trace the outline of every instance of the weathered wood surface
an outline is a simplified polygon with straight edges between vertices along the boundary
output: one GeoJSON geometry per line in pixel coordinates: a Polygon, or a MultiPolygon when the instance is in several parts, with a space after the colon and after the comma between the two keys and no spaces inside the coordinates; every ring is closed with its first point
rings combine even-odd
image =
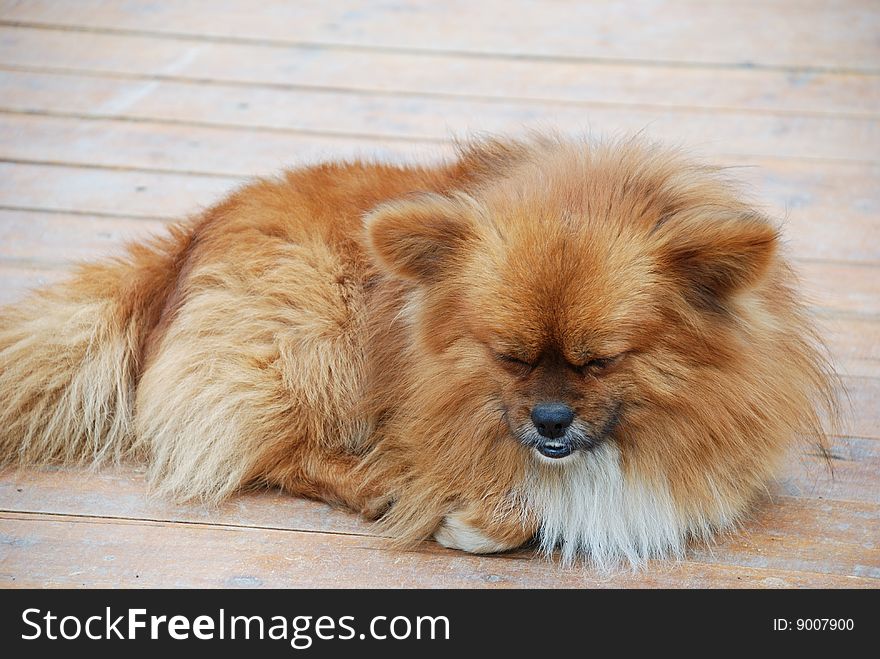
{"type": "Polygon", "coordinates": [[[870,75],[792,71],[744,66],[723,68],[645,62],[622,66],[602,59],[571,61],[524,57],[510,58],[474,57],[468,55],[309,46],[215,40],[194,37],[157,38],[156,33],[142,34],[17,27],[4,27],[0,21],[0,55],[4,68],[123,76],[127,79],[165,80],[244,85],[248,89],[264,87],[289,90],[318,89],[360,92],[364,94],[406,93],[431,98],[457,97],[493,99],[506,104],[522,100],[550,101],[561,106],[590,104],[753,110],[772,112],[830,113],[839,116],[877,115],[880,98],[870,75]]]}
{"type": "Polygon", "coordinates": [[[480,557],[447,550],[431,544],[410,552],[389,549],[387,541],[376,537],[263,529],[257,532],[237,527],[178,524],[156,521],[94,519],[0,512],[0,524],[5,540],[0,568],[0,581],[8,586],[31,587],[370,587],[380,588],[431,587],[467,588],[474,587],[572,588],[639,587],[696,588],[801,587],[875,588],[878,580],[859,576],[711,564],[695,560],[680,564],[652,562],[643,572],[602,575],[585,569],[556,567],[530,555],[480,557]]]}
{"type": "Polygon", "coordinates": [[[357,92],[275,89],[160,81],[133,80],[64,74],[8,72],[0,74],[0,82],[7,90],[0,105],[3,110],[69,116],[79,119],[116,118],[139,121],[154,120],[171,123],[352,136],[363,139],[381,137],[435,142],[473,131],[512,132],[527,127],[551,126],[567,132],[594,130],[623,135],[649,128],[652,136],[674,144],[685,142],[712,152],[773,157],[820,158],[877,162],[880,157],[880,130],[874,117],[762,113],[705,109],[590,105],[573,107],[550,101],[532,101],[507,104],[473,99],[439,99],[400,94],[372,96],[357,92]],[[59,94],[67,99],[62,109],[57,106],[59,94]]]}
{"type": "Polygon", "coordinates": [[[778,0],[768,3],[703,3],[698,0],[673,0],[620,4],[608,0],[588,3],[558,2],[539,7],[527,0],[477,3],[455,0],[440,4],[427,0],[366,6],[356,0],[298,2],[264,1],[257,12],[250,0],[225,0],[213,2],[210,13],[196,0],[150,6],[147,12],[140,0],[107,3],[100,0],[79,0],[76,11],[62,12],[54,0],[33,0],[12,5],[3,17],[12,22],[205,37],[262,43],[309,44],[426,52],[568,59],[585,59],[623,63],[664,62],[722,68],[730,66],[817,70],[842,70],[859,73],[877,73],[876,6],[871,0],[829,3],[818,0],[778,0]]]}
{"type": "Polygon", "coordinates": [[[832,476],[824,462],[806,448],[793,452],[785,472],[743,528],[708,547],[696,547],[682,563],[652,564],[644,572],[601,575],[584,568],[565,569],[524,552],[496,557],[471,557],[427,543],[412,551],[394,550],[367,522],[327,506],[270,492],[247,493],[216,509],[152,499],[138,468],[5,471],[0,477],[0,587],[112,586],[647,587],[879,587],[880,583],[880,75],[880,6],[870,1],[777,0],[769,3],[706,3],[684,0],[628,3],[625,11],[611,3],[450,2],[354,3],[217,0],[207,13],[193,0],[148,5],[141,0],[80,0],[74,12],[56,0],[0,3],[0,305],[22,299],[27,290],[64,279],[72,262],[120,253],[124,242],[146,237],[212,203],[249,178],[328,158],[372,157],[398,161],[437,159],[452,154],[451,137],[473,130],[518,130],[530,126],[620,134],[641,130],[727,167],[769,213],[782,220],[784,237],[846,390],[849,411],[834,443],[832,476]]]}

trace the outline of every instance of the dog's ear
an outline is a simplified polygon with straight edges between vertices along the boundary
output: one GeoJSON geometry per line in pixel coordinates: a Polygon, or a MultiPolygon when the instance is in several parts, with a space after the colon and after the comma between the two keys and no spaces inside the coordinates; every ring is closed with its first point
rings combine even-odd
{"type": "Polygon", "coordinates": [[[399,277],[425,282],[437,280],[447,273],[461,255],[464,246],[475,238],[475,230],[469,209],[463,202],[434,193],[427,193],[382,204],[368,214],[365,219],[368,241],[375,255],[385,268],[399,277]]]}
{"type": "Polygon", "coordinates": [[[718,309],[730,295],[758,282],[774,258],[779,242],[778,231],[769,220],[757,213],[749,211],[734,212],[722,210],[716,213],[704,211],[671,218],[657,228],[654,233],[661,240],[660,257],[661,271],[672,274],[684,288],[692,302],[702,307],[718,309]]]}

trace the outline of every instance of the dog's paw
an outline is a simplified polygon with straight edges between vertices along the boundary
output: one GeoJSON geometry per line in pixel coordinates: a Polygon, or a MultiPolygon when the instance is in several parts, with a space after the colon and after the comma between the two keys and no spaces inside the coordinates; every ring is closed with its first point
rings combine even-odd
{"type": "Polygon", "coordinates": [[[440,544],[448,548],[457,549],[476,554],[493,553],[509,550],[512,546],[506,543],[491,538],[482,531],[466,522],[462,513],[454,513],[445,517],[439,528],[434,533],[435,540],[440,544]]]}
{"type": "Polygon", "coordinates": [[[375,521],[387,514],[394,504],[394,499],[384,495],[368,498],[363,504],[360,512],[366,519],[375,521]]]}

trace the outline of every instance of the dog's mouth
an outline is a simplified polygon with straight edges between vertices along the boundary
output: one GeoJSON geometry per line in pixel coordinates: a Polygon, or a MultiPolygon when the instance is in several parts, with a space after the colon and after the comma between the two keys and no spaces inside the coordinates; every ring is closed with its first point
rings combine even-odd
{"type": "Polygon", "coordinates": [[[539,455],[552,461],[556,460],[560,461],[578,453],[589,453],[609,437],[608,432],[598,436],[591,434],[580,428],[573,428],[561,437],[551,438],[540,436],[537,432],[530,430],[520,433],[518,437],[521,443],[535,451],[539,455]]]}
{"type": "Polygon", "coordinates": [[[575,450],[570,441],[563,440],[545,440],[538,443],[534,446],[535,450],[543,456],[552,459],[561,459],[567,457],[572,454],[575,450]]]}

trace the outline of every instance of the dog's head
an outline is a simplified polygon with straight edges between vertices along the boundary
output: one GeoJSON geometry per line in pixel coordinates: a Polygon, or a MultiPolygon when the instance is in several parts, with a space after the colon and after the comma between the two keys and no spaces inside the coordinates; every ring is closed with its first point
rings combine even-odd
{"type": "Polygon", "coordinates": [[[649,152],[617,154],[563,148],[550,157],[540,149],[533,159],[502,169],[503,175],[446,195],[430,193],[385,204],[368,218],[369,239],[380,261],[395,275],[417,282],[421,294],[417,312],[425,347],[439,355],[451,352],[491,380],[512,435],[547,460],[559,460],[607,441],[632,407],[641,405],[646,392],[646,378],[674,380],[675,372],[695,363],[715,363],[729,351],[711,332],[724,324],[731,297],[763,276],[777,249],[776,231],[770,223],[732,197],[716,180],[649,152]]]}
{"type": "MultiPolygon", "coordinates": [[[[387,203],[367,217],[368,238],[375,257],[391,275],[411,282],[411,299],[405,308],[421,352],[435,363],[436,385],[486,399],[485,408],[495,410],[524,457],[542,469],[600,459],[599,447],[611,445],[631,480],[659,483],[675,502],[672,507],[701,518],[694,528],[718,523],[740,508],[805,419],[812,422],[811,387],[823,387],[821,371],[789,289],[785,264],[778,256],[777,230],[765,217],[741,200],[716,173],[665,151],[632,144],[604,147],[544,142],[519,149],[514,159],[484,157],[481,174],[442,194],[428,193],[387,203]]],[[[490,417],[449,410],[449,422],[479,443],[490,417]]]]}

